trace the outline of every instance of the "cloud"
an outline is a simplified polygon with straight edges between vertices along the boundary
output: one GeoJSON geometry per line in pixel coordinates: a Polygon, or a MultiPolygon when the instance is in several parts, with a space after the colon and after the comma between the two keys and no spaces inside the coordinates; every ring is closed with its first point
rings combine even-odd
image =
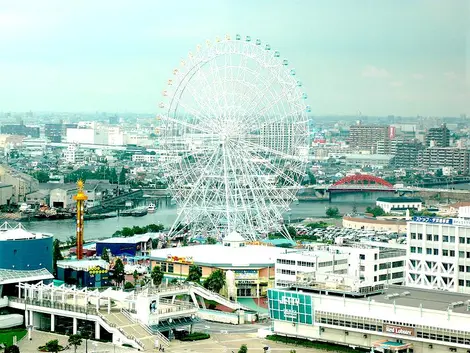
{"type": "Polygon", "coordinates": [[[370,65],[366,67],[365,67],[363,71],[362,72],[362,76],[372,78],[387,78],[391,76],[391,75],[387,70],[383,68],[379,68],[375,66],[370,65]]]}
{"type": "Polygon", "coordinates": [[[418,73],[415,73],[411,75],[412,78],[416,80],[421,80],[425,78],[426,77],[422,74],[418,73]]]}
{"type": "Polygon", "coordinates": [[[391,83],[390,81],[390,86],[395,87],[401,87],[405,84],[401,81],[392,81],[391,83]]]}

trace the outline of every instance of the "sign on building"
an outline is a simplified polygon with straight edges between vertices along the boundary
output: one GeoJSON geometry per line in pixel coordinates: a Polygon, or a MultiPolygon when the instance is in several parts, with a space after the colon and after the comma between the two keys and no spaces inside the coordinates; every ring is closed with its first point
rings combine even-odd
{"type": "Polygon", "coordinates": [[[270,317],[271,319],[307,324],[313,324],[313,304],[311,296],[295,292],[289,292],[273,289],[268,289],[268,301],[270,317]]]}
{"type": "Polygon", "coordinates": [[[400,335],[411,336],[415,336],[415,333],[414,328],[405,326],[399,326],[384,324],[384,328],[383,329],[384,333],[396,334],[400,335]]]}
{"type": "Polygon", "coordinates": [[[451,218],[442,218],[432,217],[418,216],[414,216],[412,219],[412,221],[417,222],[427,223],[442,224],[453,224],[453,219],[451,218]]]}

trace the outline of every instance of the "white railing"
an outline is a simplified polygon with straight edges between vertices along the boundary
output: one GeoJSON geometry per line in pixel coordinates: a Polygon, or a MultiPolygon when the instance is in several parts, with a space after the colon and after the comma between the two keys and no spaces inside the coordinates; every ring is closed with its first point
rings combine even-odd
{"type": "Polygon", "coordinates": [[[228,304],[227,306],[236,309],[252,310],[247,307],[240,304],[239,302],[233,301],[215,292],[211,291],[207,289],[201,285],[196,283],[191,283],[194,289],[199,290],[199,291],[206,294],[208,297],[212,297],[216,298],[216,301],[218,301],[223,304],[223,303],[228,304]]]}

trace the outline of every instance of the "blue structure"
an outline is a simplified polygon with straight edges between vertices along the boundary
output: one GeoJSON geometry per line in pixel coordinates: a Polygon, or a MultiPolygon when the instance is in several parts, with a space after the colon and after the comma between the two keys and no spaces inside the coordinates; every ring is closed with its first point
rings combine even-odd
{"type": "Polygon", "coordinates": [[[96,287],[96,288],[109,286],[112,284],[111,276],[109,272],[109,264],[101,259],[93,260],[85,260],[65,260],[57,262],[57,278],[67,284],[76,285],[79,287],[96,287]]]}
{"type": "Polygon", "coordinates": [[[46,269],[51,273],[53,272],[53,239],[52,235],[28,232],[20,224],[13,229],[5,222],[0,228],[0,269],[23,271],[46,269]]]}
{"type": "Polygon", "coordinates": [[[100,257],[104,249],[108,249],[113,256],[126,256],[130,257],[141,256],[148,256],[152,247],[152,241],[150,236],[145,234],[141,235],[137,235],[132,237],[120,238],[112,238],[101,240],[96,242],[96,255],[100,257]]]}

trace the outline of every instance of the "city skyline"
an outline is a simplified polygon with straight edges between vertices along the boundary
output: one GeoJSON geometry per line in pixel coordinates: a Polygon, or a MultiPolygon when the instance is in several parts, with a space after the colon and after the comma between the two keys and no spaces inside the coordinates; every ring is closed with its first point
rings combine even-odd
{"type": "Polygon", "coordinates": [[[440,116],[470,115],[469,70],[470,26],[467,20],[470,15],[469,1],[438,2],[434,1],[397,2],[345,1],[259,1],[254,4],[248,1],[212,1],[164,3],[149,1],[134,3],[102,1],[98,3],[87,1],[74,4],[55,1],[40,4],[28,0],[12,3],[0,0],[0,111],[93,111],[157,113],[162,90],[173,69],[197,45],[227,33],[249,35],[271,45],[295,67],[308,95],[313,114],[354,114],[360,112],[365,115],[440,116]]]}

